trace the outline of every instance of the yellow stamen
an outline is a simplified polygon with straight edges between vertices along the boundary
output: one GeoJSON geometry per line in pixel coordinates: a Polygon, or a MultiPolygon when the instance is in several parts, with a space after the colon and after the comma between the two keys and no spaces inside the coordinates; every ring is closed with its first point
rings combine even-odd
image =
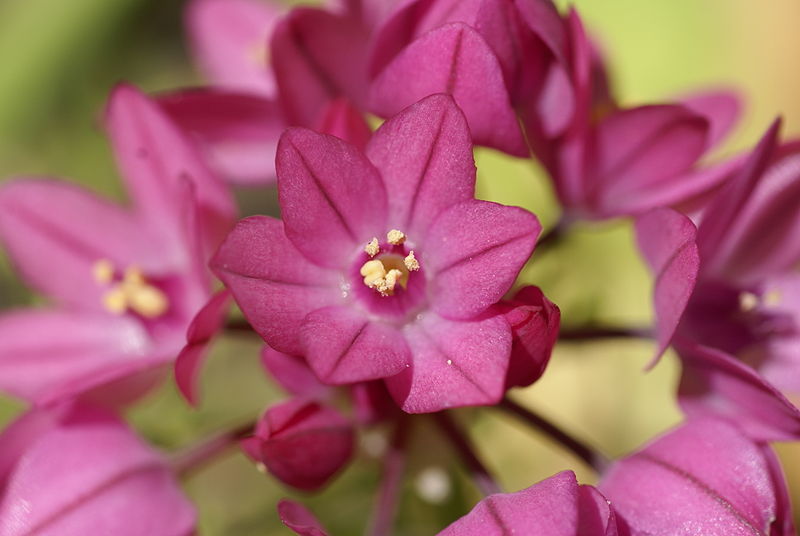
{"type": "Polygon", "coordinates": [[[114,272],[114,266],[107,258],[96,261],[92,268],[92,275],[96,282],[102,284],[108,284],[113,280],[114,272]]]}
{"type": "Polygon", "coordinates": [[[417,271],[420,269],[420,265],[415,257],[413,249],[404,259],[404,263],[406,267],[409,271],[417,271]]]}
{"type": "Polygon", "coordinates": [[[396,229],[391,229],[387,234],[387,240],[390,244],[395,245],[400,245],[404,243],[407,238],[403,232],[396,229]]]}
{"type": "Polygon", "coordinates": [[[169,303],[165,294],[157,288],[148,284],[138,287],[130,291],[127,296],[129,308],[145,318],[156,318],[162,315],[167,311],[169,303]]]}
{"type": "Polygon", "coordinates": [[[759,302],[759,298],[754,294],[750,292],[745,291],[740,293],[739,298],[739,305],[740,309],[744,312],[749,312],[753,310],[758,306],[759,302]]]}
{"type": "Polygon", "coordinates": [[[113,314],[118,315],[124,314],[127,308],[127,297],[123,289],[119,286],[115,286],[104,294],[102,299],[104,307],[113,314]]]}
{"type": "Polygon", "coordinates": [[[360,273],[364,278],[364,284],[373,289],[376,283],[376,282],[385,278],[386,274],[385,268],[380,260],[367,261],[360,269],[360,273]]]}
{"type": "Polygon", "coordinates": [[[379,243],[377,237],[373,237],[371,241],[365,246],[365,252],[371,257],[373,257],[379,253],[380,251],[379,243]]]}
{"type": "Polygon", "coordinates": [[[775,307],[779,305],[782,301],[782,295],[780,291],[776,289],[771,289],[767,291],[763,297],[763,302],[765,306],[771,307],[775,307]]]}
{"type": "MultiPolygon", "coordinates": [[[[155,318],[164,314],[169,309],[169,301],[165,293],[148,282],[139,267],[131,266],[125,270],[122,281],[112,285],[108,291],[104,294],[102,299],[104,307],[113,314],[121,315],[130,310],[146,318],[155,318]]],[[[113,280],[113,266],[107,261],[99,261],[93,269],[96,281],[107,284],[113,280]]]]}

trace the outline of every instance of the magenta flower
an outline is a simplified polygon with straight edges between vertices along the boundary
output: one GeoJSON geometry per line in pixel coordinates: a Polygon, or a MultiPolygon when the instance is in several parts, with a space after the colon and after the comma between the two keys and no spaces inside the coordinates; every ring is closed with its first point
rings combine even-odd
{"type": "Polygon", "coordinates": [[[164,459],[145,444],[119,419],[101,411],[84,407],[70,408],[63,407],[47,411],[33,410],[16,421],[0,435],[0,536],[42,535],[79,536],[89,534],[112,534],[122,536],[174,535],[187,536],[194,533],[195,515],[193,507],[184,496],[164,459]]]}
{"type": "Polygon", "coordinates": [[[614,513],[606,499],[593,486],[579,485],[572,471],[564,471],[516,493],[491,495],[478,503],[469,514],[461,518],[440,532],[438,536],[488,536],[512,534],[545,534],[555,536],[617,536],[614,513]]]}
{"type": "Polygon", "coordinates": [[[353,425],[335,409],[313,401],[292,399],[270,407],[258,421],[253,436],[243,440],[241,444],[248,456],[285,484],[306,491],[315,490],[325,485],[352,457],[355,437],[353,425]]]}
{"type": "Polygon", "coordinates": [[[727,536],[735,534],[795,535],[787,489],[775,454],[766,446],[755,443],[730,424],[718,419],[697,419],[688,422],[613,465],[603,477],[598,487],[609,500],[617,515],[617,522],[630,536],[692,534],[727,536]]]}
{"type": "Polygon", "coordinates": [[[384,378],[396,401],[408,412],[427,412],[455,406],[496,403],[502,395],[511,347],[509,323],[491,308],[511,286],[520,268],[530,255],[540,228],[537,218],[521,209],[473,200],[475,175],[469,132],[463,116],[449,97],[438,95],[423,100],[386,122],[368,143],[365,156],[343,140],[302,129],[290,129],[281,140],[277,159],[278,185],[283,221],[254,216],[239,223],[220,249],[211,266],[229,288],[246,317],[272,348],[285,353],[303,356],[324,383],[341,384],[384,378]]]}
{"type": "Polygon", "coordinates": [[[0,387],[5,392],[40,404],[90,391],[107,404],[130,401],[163,375],[163,369],[179,352],[189,320],[209,296],[209,276],[204,262],[231,224],[235,210],[228,191],[203,165],[189,143],[157,107],[131,86],[122,86],[113,91],[108,112],[108,125],[113,145],[133,202],[132,208],[118,206],[69,184],[45,179],[26,179],[9,182],[0,191],[0,236],[10,256],[30,286],[53,302],[54,307],[13,311],[0,316],[0,387]]]}

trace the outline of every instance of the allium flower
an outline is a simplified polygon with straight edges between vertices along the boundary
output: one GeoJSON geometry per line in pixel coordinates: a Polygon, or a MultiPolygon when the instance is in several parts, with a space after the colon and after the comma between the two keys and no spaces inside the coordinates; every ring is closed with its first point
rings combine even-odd
{"type": "Polygon", "coordinates": [[[302,129],[290,129],[281,140],[277,162],[279,197],[284,221],[259,216],[240,221],[211,263],[214,270],[225,283],[255,330],[276,350],[305,357],[317,376],[326,383],[341,384],[384,378],[395,399],[407,412],[427,412],[455,406],[495,403],[502,395],[511,347],[511,331],[507,321],[491,308],[511,286],[520,268],[532,252],[540,227],[536,217],[522,209],[473,200],[475,175],[469,132],[464,117],[448,96],[436,95],[421,101],[385,123],[367,145],[365,156],[343,140],[302,129]]]}
{"type": "Polygon", "coordinates": [[[290,486],[303,490],[315,490],[325,485],[341,468],[347,464],[352,456],[355,437],[353,425],[336,410],[314,401],[292,399],[269,408],[257,423],[254,435],[242,441],[242,447],[251,459],[259,463],[274,476],[290,486]]]}
{"type": "Polygon", "coordinates": [[[0,435],[0,536],[42,535],[79,536],[90,534],[112,534],[122,536],[149,536],[154,535],[187,536],[194,533],[195,515],[193,507],[183,495],[165,460],[144,443],[119,419],[104,412],[86,407],[63,407],[46,411],[33,410],[17,420],[0,435]]]}
{"type": "Polygon", "coordinates": [[[734,426],[718,419],[697,419],[688,422],[611,466],[597,487],[610,501],[624,534],[657,536],[661,535],[692,534],[727,536],[738,534],[793,535],[794,531],[787,489],[775,454],[766,446],[755,443],[734,426]]]}
{"type": "Polygon", "coordinates": [[[204,262],[233,221],[234,207],[228,191],[203,165],[189,143],[153,102],[131,87],[122,86],[113,91],[108,112],[108,127],[118,161],[132,198],[132,208],[118,206],[70,184],[44,179],[25,179],[9,182],[0,189],[0,238],[26,282],[54,303],[52,308],[17,310],[0,316],[0,389],[39,404],[105,387],[93,395],[109,403],[128,401],[154,382],[180,350],[189,321],[209,295],[209,276],[204,262]]]}

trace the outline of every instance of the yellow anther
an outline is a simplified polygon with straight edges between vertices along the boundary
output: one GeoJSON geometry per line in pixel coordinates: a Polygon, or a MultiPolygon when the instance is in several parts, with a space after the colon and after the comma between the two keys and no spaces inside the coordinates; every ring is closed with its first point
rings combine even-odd
{"type": "Polygon", "coordinates": [[[138,286],[147,284],[144,276],[140,268],[134,265],[126,268],[123,280],[123,284],[130,285],[134,285],[138,286]]]}
{"type": "Polygon", "coordinates": [[[371,241],[365,246],[365,252],[371,257],[373,257],[379,253],[380,251],[379,243],[377,237],[373,237],[371,241]]]}
{"type": "Polygon", "coordinates": [[[92,275],[96,282],[102,284],[108,284],[113,280],[114,274],[114,265],[107,259],[100,259],[92,267],[92,275]]]}
{"type": "Polygon", "coordinates": [[[417,259],[415,257],[413,249],[404,259],[404,263],[406,267],[409,271],[417,271],[420,269],[420,265],[417,259]]]}
{"type": "Polygon", "coordinates": [[[104,307],[110,312],[117,315],[121,315],[125,313],[128,305],[127,300],[127,296],[121,286],[117,285],[105,293],[102,299],[104,307]]]}
{"type": "Polygon", "coordinates": [[[739,294],[739,305],[740,309],[744,312],[749,312],[755,309],[759,305],[759,300],[758,296],[751,292],[744,291],[739,294]]]}
{"type": "Polygon", "coordinates": [[[162,315],[167,311],[169,303],[165,294],[160,290],[154,286],[145,284],[129,291],[127,296],[129,308],[140,315],[146,318],[156,318],[162,315]]]}
{"type": "Polygon", "coordinates": [[[385,278],[386,272],[384,265],[380,260],[367,261],[360,269],[360,273],[364,278],[364,284],[373,289],[376,283],[376,282],[385,278]]]}
{"type": "Polygon", "coordinates": [[[407,238],[403,232],[396,229],[391,229],[387,234],[387,241],[391,244],[396,245],[400,245],[404,243],[407,238]]]}
{"type": "Polygon", "coordinates": [[[776,289],[771,289],[765,293],[762,300],[765,305],[769,307],[775,307],[779,305],[782,301],[782,295],[780,291],[776,289]]]}

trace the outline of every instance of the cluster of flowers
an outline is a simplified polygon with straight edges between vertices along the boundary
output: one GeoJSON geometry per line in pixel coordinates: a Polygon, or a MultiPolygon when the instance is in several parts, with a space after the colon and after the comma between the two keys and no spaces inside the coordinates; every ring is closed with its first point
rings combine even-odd
{"type": "MultiPolygon", "coordinates": [[[[752,151],[712,166],[699,163],[733,126],[738,112],[737,98],[723,91],[692,96],[673,103],[621,108],[608,85],[604,63],[573,9],[563,15],[547,0],[351,0],[284,11],[257,0],[193,0],[187,7],[187,24],[194,50],[212,86],[151,97],[126,84],[113,89],[105,122],[132,204],[121,207],[64,182],[33,177],[7,181],[0,190],[0,241],[29,287],[48,299],[50,306],[6,312],[0,317],[0,389],[33,405],[0,435],[0,534],[192,534],[196,515],[173,477],[181,469],[138,439],[117,414],[160,382],[174,367],[176,383],[191,404],[199,399],[196,384],[209,341],[225,327],[233,300],[264,342],[263,367],[292,397],[270,408],[242,438],[241,447],[259,466],[289,486],[310,491],[324,486],[352,457],[357,427],[394,427],[373,534],[390,533],[399,466],[414,414],[433,413],[488,495],[470,513],[443,530],[442,535],[531,534],[573,535],[732,534],[794,535],[785,479],[768,442],[800,439],[800,411],[786,398],[800,389],[800,143],[780,143],[776,121],[752,151]],[[543,374],[559,332],[559,309],[533,286],[506,297],[542,232],[536,216],[522,209],[475,199],[474,143],[540,162],[551,176],[563,210],[561,222],[540,244],[580,220],[634,217],[640,250],[654,273],[656,361],[672,345],[684,365],[678,397],[686,423],[613,464],[583,452],[599,471],[599,486],[582,485],[567,471],[513,494],[498,493],[447,410],[454,407],[500,405],[533,423],[540,418],[505,398],[508,389],[532,384],[543,374]],[[237,222],[230,185],[268,185],[276,181],[282,219],[256,215],[237,222]],[[372,131],[366,113],[386,120],[372,131]],[[212,294],[214,275],[225,287],[212,294]]],[[[285,500],[277,506],[283,522],[300,535],[326,534],[309,510],[285,500]]],[[[582,446],[563,441],[580,456],[582,446]]]]}

